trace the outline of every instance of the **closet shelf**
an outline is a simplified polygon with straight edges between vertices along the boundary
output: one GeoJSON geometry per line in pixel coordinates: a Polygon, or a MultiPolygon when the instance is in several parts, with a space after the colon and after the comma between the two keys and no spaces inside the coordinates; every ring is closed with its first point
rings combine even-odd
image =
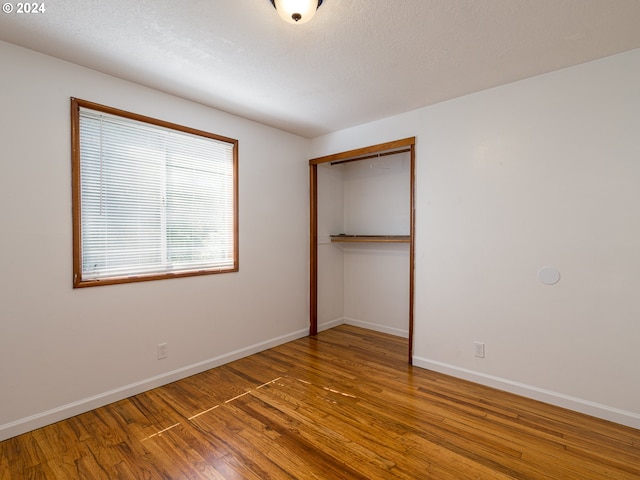
{"type": "Polygon", "coordinates": [[[340,234],[338,235],[330,235],[331,242],[365,242],[388,243],[410,243],[410,235],[354,235],[340,234]]]}

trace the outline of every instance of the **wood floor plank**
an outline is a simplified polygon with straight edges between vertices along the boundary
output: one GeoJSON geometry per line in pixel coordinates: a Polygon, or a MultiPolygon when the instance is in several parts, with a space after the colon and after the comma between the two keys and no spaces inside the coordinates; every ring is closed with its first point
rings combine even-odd
{"type": "Polygon", "coordinates": [[[29,479],[211,479],[410,480],[423,479],[640,480],[640,431],[406,364],[406,339],[349,326],[340,326],[315,336],[303,338],[0,443],[0,480],[29,479]]]}

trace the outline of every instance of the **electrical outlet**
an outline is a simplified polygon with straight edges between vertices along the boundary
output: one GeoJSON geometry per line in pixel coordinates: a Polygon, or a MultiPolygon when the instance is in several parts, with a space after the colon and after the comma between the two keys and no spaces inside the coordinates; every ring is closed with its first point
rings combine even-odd
{"type": "Polygon", "coordinates": [[[168,348],[167,343],[162,343],[157,345],[157,358],[159,359],[163,359],[167,357],[168,355],[168,348]]]}
{"type": "Polygon", "coordinates": [[[475,357],[484,358],[485,356],[485,344],[481,342],[474,342],[474,351],[475,357]]]}

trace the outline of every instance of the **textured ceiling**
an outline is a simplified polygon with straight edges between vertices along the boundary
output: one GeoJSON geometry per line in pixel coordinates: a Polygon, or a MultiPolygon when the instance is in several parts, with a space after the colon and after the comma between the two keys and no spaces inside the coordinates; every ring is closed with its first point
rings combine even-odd
{"type": "Polygon", "coordinates": [[[0,14],[0,39],[195,101],[307,137],[311,137],[390,116],[466,94],[640,47],[640,0],[326,0],[310,23],[294,26],[281,21],[269,0],[45,0],[45,14],[0,14]]]}

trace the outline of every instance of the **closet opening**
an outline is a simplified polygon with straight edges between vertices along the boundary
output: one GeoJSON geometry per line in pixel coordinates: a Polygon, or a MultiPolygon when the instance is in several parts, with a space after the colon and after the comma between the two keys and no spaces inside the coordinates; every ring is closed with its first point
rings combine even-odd
{"type": "Polygon", "coordinates": [[[403,139],[320,157],[309,160],[310,184],[310,335],[316,335],[318,330],[345,323],[404,337],[408,339],[408,363],[412,364],[413,336],[415,228],[415,137],[403,139]]]}

